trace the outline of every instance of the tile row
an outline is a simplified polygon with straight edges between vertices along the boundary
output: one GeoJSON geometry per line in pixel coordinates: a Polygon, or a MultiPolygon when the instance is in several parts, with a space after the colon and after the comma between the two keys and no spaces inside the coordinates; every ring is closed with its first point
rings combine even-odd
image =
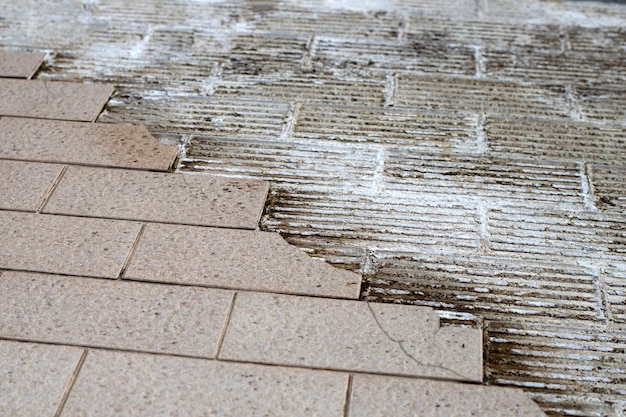
{"type": "Polygon", "coordinates": [[[139,222],[118,220],[0,211],[0,269],[18,270],[115,279],[119,277],[126,279],[200,286],[242,289],[346,298],[359,298],[361,276],[348,271],[335,269],[320,260],[314,259],[295,247],[288,245],[278,234],[259,231],[148,223],[144,225],[139,222]]]}
{"type": "Polygon", "coordinates": [[[183,175],[132,170],[110,169],[76,166],[68,166],[8,160],[0,160],[0,174],[4,175],[0,186],[0,209],[105,218],[250,229],[255,229],[262,213],[268,190],[268,183],[254,180],[243,180],[214,176],[183,175]]]}
{"type": "Polygon", "coordinates": [[[435,378],[462,381],[482,382],[482,331],[478,329],[456,326],[441,327],[436,313],[431,308],[382,304],[370,304],[357,301],[182,286],[20,272],[4,271],[0,277],[0,308],[2,319],[0,338],[46,343],[135,351],[150,353],[299,367],[435,378]]]}
{"type": "Polygon", "coordinates": [[[0,389],[4,394],[0,400],[0,408],[8,415],[35,416],[112,415],[120,412],[120,404],[124,403],[124,414],[130,416],[204,415],[257,416],[265,415],[282,416],[396,416],[429,415],[463,416],[468,415],[499,416],[544,416],[539,408],[518,390],[439,381],[302,369],[144,354],[0,340],[0,357],[8,366],[0,369],[0,389]]]}

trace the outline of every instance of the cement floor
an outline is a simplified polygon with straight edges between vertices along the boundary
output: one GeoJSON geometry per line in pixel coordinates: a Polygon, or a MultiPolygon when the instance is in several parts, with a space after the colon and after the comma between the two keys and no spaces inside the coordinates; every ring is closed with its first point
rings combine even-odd
{"type": "Polygon", "coordinates": [[[364,273],[363,299],[434,306],[445,320],[481,322],[486,335],[485,360],[487,383],[525,388],[550,415],[626,415],[625,313],[624,164],[626,54],[624,32],[626,7],[619,2],[482,0],[365,2],[311,1],[133,1],[4,2],[0,7],[0,46],[48,52],[47,66],[36,76],[42,79],[112,82],[117,92],[98,121],[144,123],[164,142],[179,145],[183,153],[178,170],[270,180],[271,197],[262,220],[263,229],[280,232],[288,241],[336,265],[364,273]]]}

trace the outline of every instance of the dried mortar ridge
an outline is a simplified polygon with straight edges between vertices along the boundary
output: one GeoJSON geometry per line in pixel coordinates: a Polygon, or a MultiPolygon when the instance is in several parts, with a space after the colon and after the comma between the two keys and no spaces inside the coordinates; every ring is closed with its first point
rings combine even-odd
{"type": "Polygon", "coordinates": [[[278,0],[272,4],[246,1],[168,2],[149,0],[76,3],[28,0],[0,3],[0,37],[7,48],[46,51],[50,58],[37,78],[60,81],[111,82],[118,89],[99,121],[139,123],[185,148],[179,169],[273,181],[271,203],[261,224],[318,257],[365,274],[365,299],[436,307],[447,319],[485,319],[487,382],[525,388],[550,415],[620,416],[624,414],[623,295],[624,255],[621,133],[626,117],[623,81],[625,5],[606,1],[421,0],[371,1],[278,0]],[[405,114],[431,112],[450,122],[462,113],[476,119],[475,133],[463,123],[465,142],[454,136],[443,138],[428,123],[400,121],[389,130],[379,117],[392,107],[405,114]],[[316,131],[316,120],[339,120],[325,115],[332,103],[336,116],[353,114],[355,105],[370,109],[344,122],[337,137],[316,131]],[[403,55],[409,58],[410,73],[401,67],[403,55]],[[398,158],[393,148],[415,158],[398,158]],[[433,174],[438,187],[426,187],[433,174]]]}

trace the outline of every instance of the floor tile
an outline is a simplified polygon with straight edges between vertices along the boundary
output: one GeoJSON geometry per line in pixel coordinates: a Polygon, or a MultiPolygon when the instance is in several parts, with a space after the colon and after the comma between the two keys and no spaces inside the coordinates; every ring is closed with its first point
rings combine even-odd
{"type": "Polygon", "coordinates": [[[98,219],[89,219],[73,217],[53,216],[14,212],[0,212],[0,268],[7,269],[45,272],[95,277],[117,278],[140,229],[140,223],[98,219]]]}
{"type": "Polygon", "coordinates": [[[113,90],[113,86],[102,84],[88,84],[32,80],[0,79],[0,115],[52,119],[83,121],[94,121],[106,103],[113,90]]]}
{"type": "Polygon", "coordinates": [[[123,278],[129,279],[211,286],[264,291],[303,294],[334,297],[358,298],[360,289],[360,276],[351,272],[334,268],[322,261],[314,259],[299,249],[286,243],[279,234],[263,232],[171,225],[147,224],[123,278]]]}
{"type": "Polygon", "coordinates": [[[23,78],[31,78],[40,66],[45,56],[44,54],[36,53],[12,52],[0,49],[0,77],[23,78]]]}
{"type": "MultiPolygon", "coordinates": [[[[51,188],[55,180],[61,172],[63,166],[57,165],[25,162],[4,160],[0,160],[0,209],[11,210],[36,211],[46,195],[51,188]]],[[[0,150],[0,155],[3,155],[0,150]]]]}
{"type": "Polygon", "coordinates": [[[157,285],[128,282],[14,272],[5,272],[0,279],[0,309],[4,322],[0,330],[0,337],[11,338],[33,341],[172,354],[210,358],[214,357],[232,299],[233,293],[227,291],[192,287],[157,285]]]}
{"type": "Polygon", "coordinates": [[[159,222],[225,227],[255,229],[261,216],[268,190],[268,184],[262,181],[234,179],[214,176],[173,174],[81,167],[72,166],[67,171],[43,212],[52,213],[159,222]]]}
{"type": "Polygon", "coordinates": [[[364,303],[360,301],[323,299],[258,293],[238,293],[220,353],[219,358],[263,363],[364,372],[447,378],[458,380],[482,381],[482,336],[480,330],[453,326],[440,328],[438,315],[430,308],[399,305],[364,303]]]}
{"type": "Polygon", "coordinates": [[[354,375],[348,417],[384,417],[435,416],[458,417],[472,416],[495,417],[540,417],[545,415],[535,403],[520,390],[500,387],[492,387],[449,382],[365,375],[354,375]]]}
{"type": "Polygon", "coordinates": [[[44,345],[0,340],[0,396],[0,414],[4,416],[37,417],[53,417],[63,396],[65,390],[80,360],[83,350],[79,348],[49,345],[44,345]]]}
{"type": "Polygon", "coordinates": [[[97,415],[104,416],[117,415],[122,412],[126,416],[223,416],[240,417],[265,416],[285,417],[300,416],[342,417],[347,385],[347,375],[318,371],[291,369],[152,355],[100,351],[90,350],[61,416],[97,415]]]}
{"type": "Polygon", "coordinates": [[[173,163],[178,151],[176,147],[164,145],[154,138],[144,126],[83,123],[38,119],[4,117],[0,121],[0,156],[10,159],[90,165],[163,171],[167,171],[173,163]]]}

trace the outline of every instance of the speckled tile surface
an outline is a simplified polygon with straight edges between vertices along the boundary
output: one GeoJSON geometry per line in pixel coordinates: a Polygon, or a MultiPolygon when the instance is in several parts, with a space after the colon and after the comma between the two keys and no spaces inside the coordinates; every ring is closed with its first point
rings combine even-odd
{"type": "Polygon", "coordinates": [[[63,167],[60,165],[4,160],[0,160],[0,209],[5,210],[15,210],[35,212],[44,201],[44,199],[61,172],[63,167]]]}
{"type": "Polygon", "coordinates": [[[34,161],[103,166],[163,171],[170,169],[178,152],[176,147],[162,144],[152,136],[145,126],[100,124],[25,118],[3,117],[0,121],[0,154],[3,158],[34,161]]]}
{"type": "Polygon", "coordinates": [[[261,216],[268,190],[268,184],[262,181],[233,179],[213,176],[205,176],[157,173],[129,170],[117,170],[71,166],[66,172],[43,212],[59,214],[186,224],[223,227],[255,229],[261,216]]]}
{"type": "Polygon", "coordinates": [[[215,356],[233,295],[230,291],[185,287],[177,287],[129,282],[15,272],[5,272],[0,278],[0,295],[3,324],[0,328],[0,337],[21,339],[42,342],[109,348],[210,358],[215,356]]]}
{"type": "Polygon", "coordinates": [[[31,78],[40,66],[44,58],[44,54],[40,53],[16,52],[0,49],[0,77],[17,78],[31,78]]]}
{"type": "Polygon", "coordinates": [[[210,286],[334,297],[358,298],[360,286],[360,275],[334,268],[319,260],[313,259],[297,248],[288,244],[276,233],[171,225],[147,224],[123,278],[182,284],[210,286]]]}

